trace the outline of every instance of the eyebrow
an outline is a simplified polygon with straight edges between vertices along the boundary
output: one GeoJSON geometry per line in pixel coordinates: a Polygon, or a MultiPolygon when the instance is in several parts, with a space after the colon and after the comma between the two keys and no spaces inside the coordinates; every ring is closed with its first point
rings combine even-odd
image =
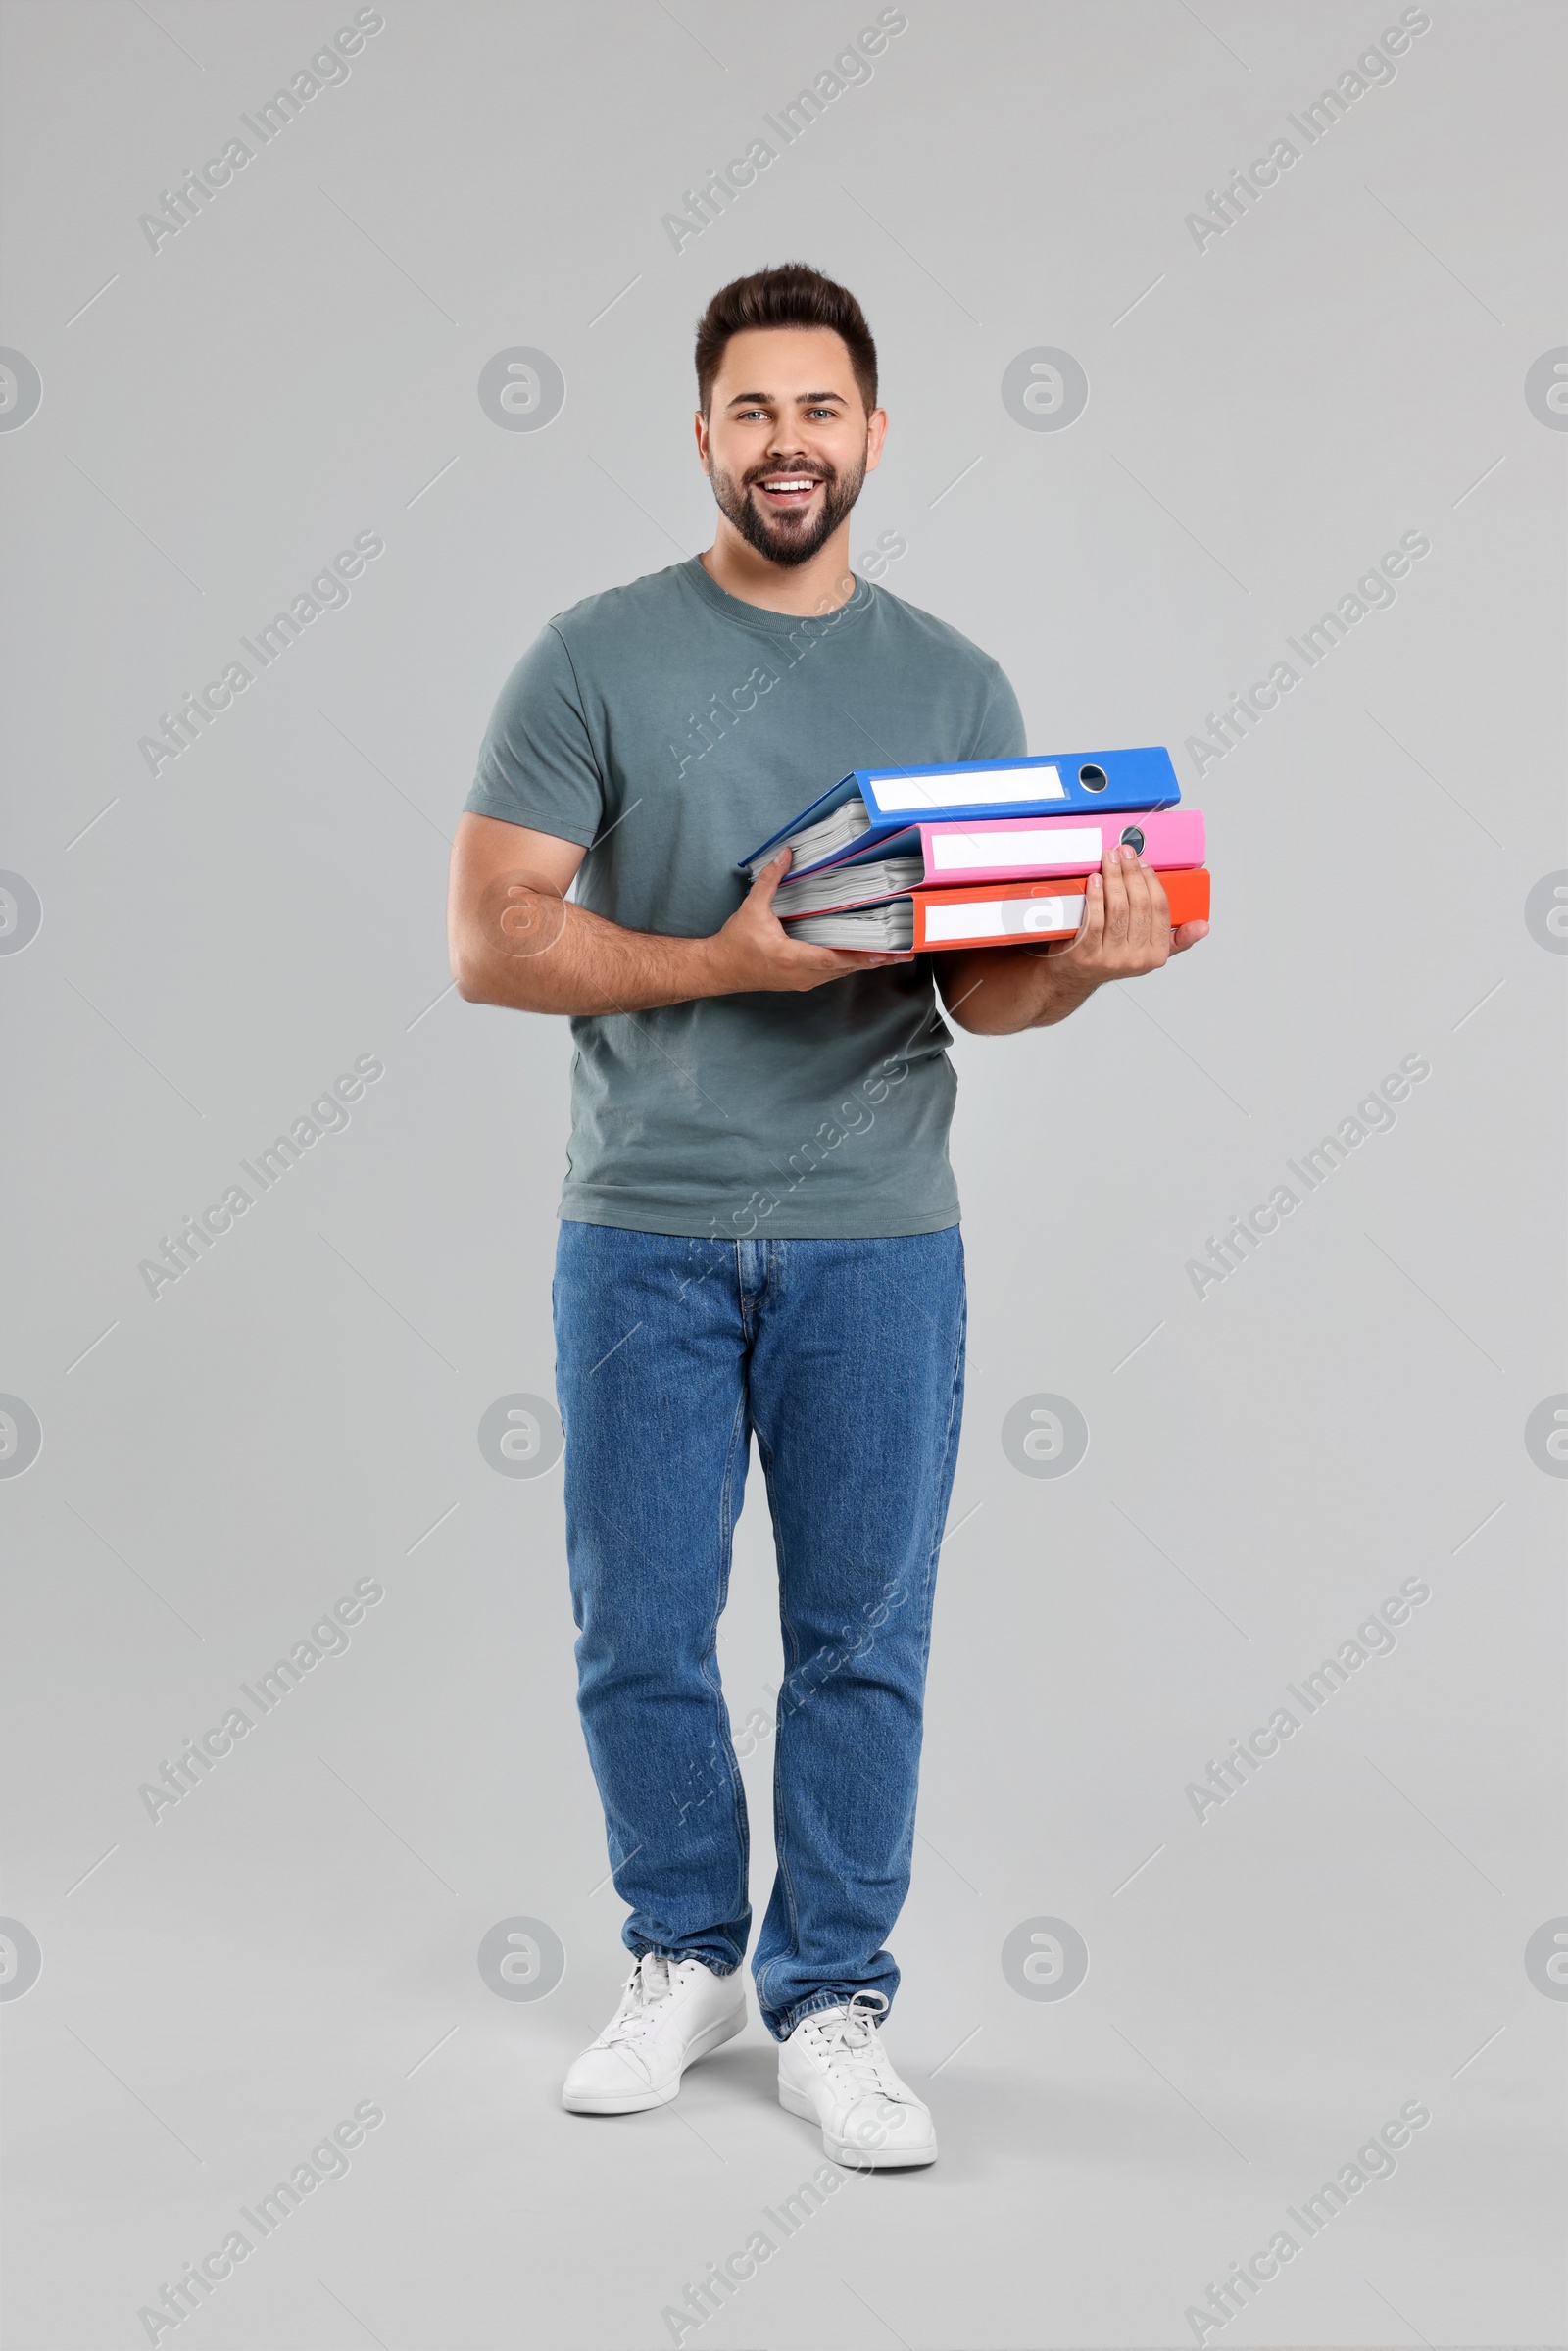
{"type": "MultiPolygon", "coordinates": [[[[798,403],[808,404],[830,401],[846,403],[846,395],[833,389],[801,393],[794,396],[798,403]]],[[[735,395],[724,405],[728,407],[760,403],[768,403],[777,400],[780,396],[769,392],[754,391],[735,395]]]]}

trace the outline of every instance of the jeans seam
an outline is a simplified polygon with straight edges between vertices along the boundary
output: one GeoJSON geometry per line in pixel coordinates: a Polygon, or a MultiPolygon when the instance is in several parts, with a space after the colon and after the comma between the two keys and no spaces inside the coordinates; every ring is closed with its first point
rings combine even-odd
{"type": "Polygon", "coordinates": [[[750,1857],[748,1821],[741,1779],[731,1738],[727,1707],[721,1689],[710,1682],[709,1662],[716,1653],[717,1625],[725,1607],[732,1564],[733,1518],[731,1508],[738,1437],[749,1433],[745,1394],[738,1399],[727,1451],[720,1497],[721,1562],[715,1609],[709,1627],[707,1650],[701,1670],[703,1679],[712,1692],[718,1729],[718,1743],[724,1761],[739,1853],[739,1883],[736,1888],[734,1917],[746,1906],[750,1857]]]}
{"type": "MultiPolygon", "coordinates": [[[[781,1709],[790,1679],[800,1661],[800,1641],[787,1610],[787,1560],[779,1513],[775,1510],[771,1452],[759,1434],[759,1449],[773,1527],[778,1569],[780,1621],[785,1640],[786,1669],[777,1701],[781,1709]]],[[[776,1870],[788,1913],[792,1950],[798,1957],[800,1945],[799,1910],[789,1867],[788,1843],[781,1799],[782,1754],[782,1717],[776,1718],[773,1783],[773,1812],[776,1870]]],[[[789,1954],[779,1954],[768,1962],[756,1981],[760,2002],[765,1998],[765,1982],[789,1954]]]]}
{"type": "Polygon", "coordinates": [[[924,1631],[921,1652],[922,1713],[924,1683],[928,1666],[935,1608],[931,1596],[943,1536],[941,1529],[950,1505],[956,1462],[954,1429],[964,1366],[967,1312],[966,1296],[960,1296],[960,1314],[954,1360],[947,1428],[945,1436],[937,1500],[940,1514],[934,1525],[921,1599],[924,1610],[924,1631]]]}

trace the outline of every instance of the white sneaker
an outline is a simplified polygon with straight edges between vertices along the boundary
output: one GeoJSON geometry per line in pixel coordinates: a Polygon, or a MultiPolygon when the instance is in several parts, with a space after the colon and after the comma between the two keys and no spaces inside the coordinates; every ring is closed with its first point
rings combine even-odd
{"type": "Polygon", "coordinates": [[[598,2038],[572,2062],[564,2085],[563,2104],[570,2112],[608,2114],[635,2112],[670,2103],[677,2096],[684,2068],[744,2030],[748,2016],[740,1972],[723,1979],[695,1958],[675,1962],[648,1952],[633,1967],[616,2013],[598,2038]]]}
{"type": "Polygon", "coordinates": [[[779,2101],[790,2113],[821,2124],[823,2149],[830,2160],[852,2168],[897,2168],[930,2164],[936,2160],[937,2144],[931,2111],[900,2078],[879,2039],[879,2019],[890,2005],[883,1994],[858,1990],[848,2004],[808,2013],[779,2048],[779,2101]]]}

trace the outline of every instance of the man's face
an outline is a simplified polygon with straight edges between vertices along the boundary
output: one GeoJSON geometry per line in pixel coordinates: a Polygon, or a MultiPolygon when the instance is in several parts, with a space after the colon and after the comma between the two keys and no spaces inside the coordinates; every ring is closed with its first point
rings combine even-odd
{"type": "Polygon", "coordinates": [[[784,566],[802,565],[820,550],[856,504],[866,473],[877,465],[888,419],[879,408],[867,416],[843,339],[826,328],[749,329],[730,338],[711,389],[709,417],[697,416],[697,445],[722,514],[751,546],[769,561],[784,566]]]}

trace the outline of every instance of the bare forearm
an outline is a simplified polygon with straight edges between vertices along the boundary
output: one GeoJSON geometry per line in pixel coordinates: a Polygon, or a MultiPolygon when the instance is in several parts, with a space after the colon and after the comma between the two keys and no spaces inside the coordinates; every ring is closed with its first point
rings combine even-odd
{"type": "Polygon", "coordinates": [[[453,967],[460,994],[466,1000],[511,1008],[564,1015],[600,1015],[651,1009],[726,992],[715,939],[666,936],[624,929],[574,904],[541,897],[533,910],[535,928],[516,931],[517,952],[502,952],[473,922],[454,944],[453,967]]]}
{"type": "Polygon", "coordinates": [[[772,896],[789,865],[787,851],[768,865],[722,926],[710,937],[672,936],[623,928],[564,898],[582,856],[575,845],[468,813],[458,829],[449,893],[449,944],[454,981],[466,1001],[558,1015],[600,1016],[652,1009],[731,994],[808,991],[850,974],[914,958],[909,952],[864,955],[810,946],[788,936],[772,910],[772,896]]]}
{"type": "Polygon", "coordinates": [[[985,948],[953,953],[939,958],[941,992],[950,1015],[958,1026],[975,1034],[1005,1035],[1057,1023],[1079,1008],[1099,983],[1062,968],[1059,959],[1023,948],[985,948]]]}

